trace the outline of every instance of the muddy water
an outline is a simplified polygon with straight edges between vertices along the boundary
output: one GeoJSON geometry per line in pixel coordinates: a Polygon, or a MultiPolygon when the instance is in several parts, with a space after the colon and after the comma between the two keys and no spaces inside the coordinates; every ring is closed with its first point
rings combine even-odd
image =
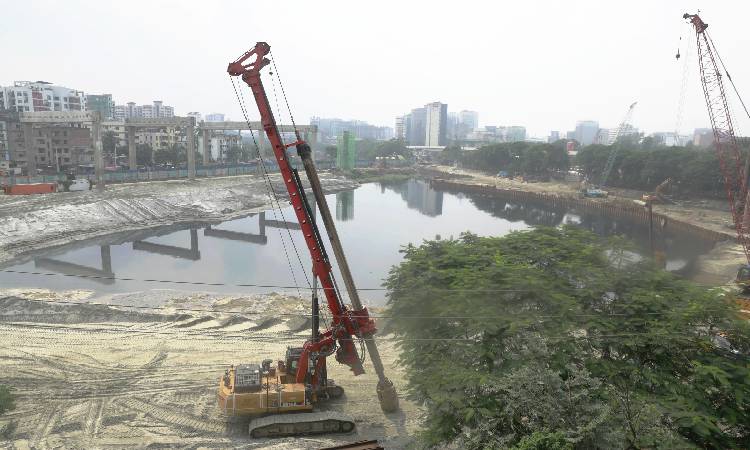
{"type": "MultiPolygon", "coordinates": [[[[157,289],[172,289],[239,293],[246,292],[286,292],[309,296],[310,271],[307,251],[300,232],[295,226],[293,211],[288,207],[280,211],[270,211],[214,225],[198,224],[184,229],[164,228],[128,235],[118,235],[92,243],[80,243],[29,256],[22,262],[4,269],[57,275],[0,273],[0,285],[4,287],[36,287],[56,289],[90,289],[102,294],[157,289]]],[[[538,204],[516,204],[495,198],[441,192],[430,188],[428,182],[411,180],[407,182],[389,184],[369,183],[354,190],[328,195],[327,200],[336,217],[337,227],[362,296],[368,304],[384,304],[385,298],[382,282],[390,268],[401,260],[400,248],[407,243],[418,244],[425,239],[457,237],[461,232],[469,230],[482,236],[498,236],[539,225],[555,226],[573,224],[603,235],[622,234],[634,240],[633,256],[649,254],[651,246],[646,225],[538,204]]],[[[697,257],[711,250],[713,243],[701,241],[692,236],[677,235],[658,228],[654,229],[653,247],[668,269],[688,276],[697,257]]]]}

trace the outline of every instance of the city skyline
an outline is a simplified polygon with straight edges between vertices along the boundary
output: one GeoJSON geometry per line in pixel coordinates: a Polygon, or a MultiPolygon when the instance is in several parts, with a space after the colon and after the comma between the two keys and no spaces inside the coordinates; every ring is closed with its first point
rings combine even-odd
{"type": "MultiPolygon", "coordinates": [[[[576,140],[581,145],[613,143],[616,127],[605,128],[596,120],[577,120],[574,128],[561,134],[559,130],[550,130],[547,136],[535,136],[527,134],[526,126],[486,125],[479,126],[478,112],[468,110],[448,112],[447,105],[438,101],[414,109],[408,114],[395,117],[394,127],[372,125],[362,120],[312,116],[309,123],[318,126],[322,142],[338,135],[335,131],[350,130],[359,139],[386,140],[393,138],[402,139],[411,145],[444,146],[451,142],[478,143],[505,142],[525,140],[553,142],[558,139],[576,140]],[[425,116],[418,123],[415,136],[414,114],[425,116]],[[427,126],[430,121],[435,131],[430,132],[427,126]],[[430,108],[438,108],[431,114],[430,108]],[[434,114],[434,119],[426,120],[434,114]]],[[[60,86],[47,81],[27,81],[15,80],[12,85],[0,86],[0,111],[4,108],[21,111],[51,111],[84,110],[100,112],[104,120],[119,121],[133,117],[175,117],[175,107],[164,105],[162,100],[154,100],[151,105],[137,105],[132,101],[122,104],[116,102],[112,94],[98,94],[88,93],[84,90],[60,86]],[[55,95],[73,95],[75,97],[59,97],[55,95]],[[67,103],[70,98],[78,103],[67,103]]],[[[693,136],[693,141],[705,141],[704,126],[690,130],[682,128],[678,134],[673,131],[641,130],[628,121],[628,133],[643,132],[643,136],[656,136],[668,145],[684,145],[693,136]]],[[[216,112],[206,113],[191,111],[184,116],[196,118],[196,122],[219,122],[230,119],[223,113],[216,112]]]]}
{"type": "MultiPolygon", "coordinates": [[[[640,101],[633,120],[635,127],[650,132],[675,130],[684,58],[691,59],[681,131],[709,126],[695,64],[694,40],[680,15],[698,10],[699,2],[640,2],[616,9],[598,8],[596,2],[495,5],[476,3],[459,8],[434,3],[428,10],[414,4],[384,2],[372,9],[341,1],[329,7],[351,17],[369,16],[367,21],[357,20],[343,24],[319,5],[293,1],[282,5],[229,3],[194,14],[195,8],[177,1],[117,3],[76,0],[63,4],[47,1],[7,4],[6,16],[15,18],[0,29],[0,38],[15,44],[6,51],[3,85],[17,80],[42,79],[143,104],[159,98],[176,106],[178,116],[191,111],[222,111],[232,118],[242,118],[225,66],[261,39],[270,43],[294,116],[306,121],[311,117],[354,117],[376,125],[393,126],[393,117],[436,98],[456,109],[478,110],[483,125],[524,124],[531,136],[544,137],[552,130],[571,130],[579,120],[596,120],[605,128],[616,127],[632,101],[640,101]],[[61,19],[69,26],[53,40],[31,34],[20,40],[26,23],[34,22],[40,29],[54,29],[61,19]],[[409,23],[417,16],[430,23],[452,23],[445,33],[432,33],[429,40],[409,23]],[[302,29],[314,23],[316,32],[307,34],[304,42],[263,18],[283,15],[289,29],[302,29]],[[124,23],[136,24],[128,35],[112,35],[111,30],[124,23]],[[505,49],[502,57],[492,55],[499,44],[505,49]],[[149,30],[160,29],[157,46],[149,30]],[[456,60],[461,62],[446,69],[439,66],[456,60]],[[378,33],[386,23],[393,33],[378,33]],[[678,45],[683,59],[675,62],[678,45]],[[178,69],[193,60],[190,70],[178,69]],[[212,36],[222,35],[221,46],[212,36]],[[91,36],[111,36],[107,39],[91,39],[91,36]]],[[[748,39],[741,32],[750,5],[738,4],[733,8],[714,8],[701,11],[741,93],[750,89],[750,64],[743,61],[748,39]]],[[[737,115],[739,130],[749,129],[747,118],[737,115]]]]}

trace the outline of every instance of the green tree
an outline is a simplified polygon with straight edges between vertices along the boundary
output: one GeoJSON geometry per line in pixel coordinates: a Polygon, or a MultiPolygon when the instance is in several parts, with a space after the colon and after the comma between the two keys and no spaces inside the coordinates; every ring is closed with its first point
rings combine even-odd
{"type": "Polygon", "coordinates": [[[577,228],[542,228],[491,239],[464,233],[459,240],[438,240],[404,248],[404,261],[392,270],[387,281],[389,313],[402,352],[400,362],[407,367],[408,395],[426,407],[428,415],[424,435],[426,445],[454,444],[463,448],[508,448],[559,432],[576,448],[644,448],[667,447],[740,448],[750,445],[750,366],[745,362],[750,348],[750,325],[741,319],[727,293],[700,288],[654,267],[649,261],[623,262],[618,256],[623,241],[609,242],[577,228]]]}
{"type": "Polygon", "coordinates": [[[413,156],[411,150],[407,149],[404,140],[392,139],[385,141],[379,142],[376,147],[376,156],[382,157],[397,156],[401,156],[407,159],[411,159],[413,156]]]}
{"type": "Polygon", "coordinates": [[[136,144],[136,161],[138,166],[152,166],[152,158],[153,150],[150,144],[145,143],[143,144],[136,144]]]}
{"type": "MultiPolygon", "coordinates": [[[[649,191],[666,179],[673,178],[675,186],[675,192],[680,195],[693,196],[724,197],[723,179],[715,152],[710,149],[691,146],[683,147],[669,147],[659,144],[653,139],[645,138],[639,146],[620,142],[612,146],[592,145],[582,148],[576,156],[576,163],[591,182],[598,183],[601,179],[603,169],[610,152],[617,146],[618,152],[607,185],[614,187],[619,187],[649,191]]],[[[747,156],[747,148],[741,148],[740,158],[744,160],[747,156]]]]}
{"type": "Polygon", "coordinates": [[[439,160],[443,164],[453,164],[461,159],[462,151],[460,145],[452,144],[447,146],[440,154],[439,160]]]}
{"type": "Polygon", "coordinates": [[[251,152],[249,148],[245,147],[241,147],[237,145],[231,145],[227,151],[226,156],[226,161],[233,163],[238,163],[242,161],[247,161],[251,156],[251,152]]]}
{"type": "Polygon", "coordinates": [[[116,150],[117,140],[116,134],[112,131],[106,131],[102,136],[102,149],[105,154],[114,155],[116,150]]]}
{"type": "Polygon", "coordinates": [[[159,165],[168,164],[176,166],[186,161],[186,151],[184,146],[174,144],[157,150],[154,155],[154,162],[159,165]]]}

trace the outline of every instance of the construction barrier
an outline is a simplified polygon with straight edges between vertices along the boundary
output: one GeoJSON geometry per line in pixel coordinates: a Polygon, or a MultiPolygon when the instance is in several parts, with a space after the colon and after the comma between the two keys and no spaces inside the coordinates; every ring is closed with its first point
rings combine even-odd
{"type": "MultiPolygon", "coordinates": [[[[188,169],[159,170],[144,169],[112,172],[107,170],[103,175],[104,184],[177,179],[183,179],[188,177],[188,169]]],[[[218,177],[244,175],[259,174],[263,170],[256,164],[250,164],[241,166],[225,167],[205,167],[196,169],[196,177],[218,177]]],[[[25,176],[6,176],[0,177],[0,185],[7,186],[27,184],[50,183],[62,182],[66,180],[66,174],[58,175],[40,175],[35,177],[25,176]]],[[[266,161],[265,167],[268,172],[274,173],[279,171],[278,164],[266,161]]],[[[325,161],[316,164],[321,169],[331,169],[332,163],[325,161]]],[[[96,178],[94,174],[77,175],[77,178],[84,178],[94,182],[96,178]]]]}
{"type": "MultiPolygon", "coordinates": [[[[103,178],[105,184],[176,179],[188,178],[188,171],[184,168],[164,170],[141,169],[137,170],[114,171],[105,171],[103,178]]],[[[196,169],[196,177],[219,177],[257,174],[262,173],[262,169],[256,162],[243,165],[227,167],[201,167],[196,169]]],[[[66,180],[66,175],[61,174],[57,175],[21,176],[0,176],[0,186],[7,186],[23,184],[52,183],[62,182],[66,180]]],[[[317,168],[321,170],[333,169],[335,165],[333,161],[320,161],[315,163],[317,168]]],[[[268,172],[275,173],[279,171],[278,163],[269,160],[265,162],[265,167],[268,172]]],[[[361,168],[372,167],[375,161],[357,160],[356,167],[361,168]]],[[[95,179],[95,174],[83,174],[76,177],[89,179],[93,183],[95,179]]],[[[393,167],[405,165],[399,161],[388,163],[393,167]]],[[[292,160],[292,165],[296,168],[301,169],[301,164],[297,167],[296,160],[292,160]]]]}

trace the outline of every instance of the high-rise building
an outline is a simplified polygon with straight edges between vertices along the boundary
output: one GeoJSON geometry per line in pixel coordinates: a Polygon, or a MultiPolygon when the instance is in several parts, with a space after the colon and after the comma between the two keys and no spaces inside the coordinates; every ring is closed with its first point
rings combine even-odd
{"type": "Polygon", "coordinates": [[[318,134],[323,142],[334,143],[345,131],[351,133],[356,139],[379,140],[388,140],[393,138],[394,134],[394,129],[390,127],[372,125],[364,121],[356,120],[347,120],[336,118],[325,118],[314,116],[310,120],[310,124],[318,127],[318,134]]]}
{"type": "Polygon", "coordinates": [[[395,118],[395,138],[401,140],[406,140],[406,116],[400,116],[395,118]]]}
{"type": "Polygon", "coordinates": [[[425,143],[424,145],[433,147],[446,145],[447,109],[447,105],[439,102],[435,102],[425,105],[426,114],[425,129],[425,143]]]}
{"type": "Polygon", "coordinates": [[[583,121],[578,121],[576,124],[575,135],[575,139],[579,142],[581,146],[585,146],[594,143],[598,133],[599,129],[599,125],[597,121],[585,120],[583,121]]]}
{"type": "Polygon", "coordinates": [[[195,118],[195,122],[198,123],[201,121],[202,121],[202,116],[200,112],[188,112],[187,115],[187,117],[193,117],[195,118]]]}
{"type": "Polygon", "coordinates": [[[170,106],[164,105],[162,101],[155,101],[150,105],[137,105],[133,102],[129,102],[125,105],[115,105],[113,109],[113,118],[116,120],[122,120],[130,118],[167,118],[174,117],[174,108],[170,106]]]}
{"type": "Polygon", "coordinates": [[[100,113],[103,120],[112,120],[114,117],[114,108],[115,106],[111,94],[88,94],[86,97],[86,110],[91,111],[96,111],[100,113]]]}
{"type": "Polygon", "coordinates": [[[526,128],[523,126],[507,126],[504,131],[505,138],[505,142],[520,142],[526,140],[526,128]]]}
{"type": "Polygon", "coordinates": [[[434,102],[428,104],[421,108],[415,108],[408,114],[400,118],[403,125],[403,136],[408,145],[415,146],[446,146],[449,135],[447,105],[439,102],[434,102]]]}
{"type": "Polygon", "coordinates": [[[459,139],[459,117],[458,113],[452,112],[448,112],[447,118],[446,133],[446,139],[449,141],[455,141],[459,139]]]}
{"type": "Polygon", "coordinates": [[[28,81],[16,81],[13,86],[0,87],[0,110],[8,109],[20,112],[49,111],[85,111],[85,95],[83,91],[55,85],[51,83],[43,81],[32,82],[28,81]]]}
{"type": "Polygon", "coordinates": [[[205,116],[205,121],[208,122],[221,122],[225,121],[225,114],[221,113],[210,113],[205,116]]]}
{"type": "Polygon", "coordinates": [[[693,136],[693,145],[700,147],[708,147],[713,144],[714,140],[713,130],[709,128],[695,128],[693,136]]]}
{"type": "Polygon", "coordinates": [[[610,134],[614,133],[612,132],[616,133],[616,130],[606,129],[601,127],[598,131],[593,143],[595,144],[610,145],[610,139],[615,137],[610,134]]]}
{"type": "Polygon", "coordinates": [[[560,140],[560,132],[558,131],[552,130],[554,131],[550,131],[550,135],[548,137],[548,143],[552,143],[557,141],[560,140]]]}
{"type": "Polygon", "coordinates": [[[414,146],[425,146],[426,128],[427,112],[426,108],[414,108],[408,116],[406,133],[408,144],[414,146]]]}
{"type": "Polygon", "coordinates": [[[458,113],[458,123],[465,125],[469,132],[470,131],[477,130],[479,127],[478,116],[478,112],[466,110],[463,110],[458,113]]]}

